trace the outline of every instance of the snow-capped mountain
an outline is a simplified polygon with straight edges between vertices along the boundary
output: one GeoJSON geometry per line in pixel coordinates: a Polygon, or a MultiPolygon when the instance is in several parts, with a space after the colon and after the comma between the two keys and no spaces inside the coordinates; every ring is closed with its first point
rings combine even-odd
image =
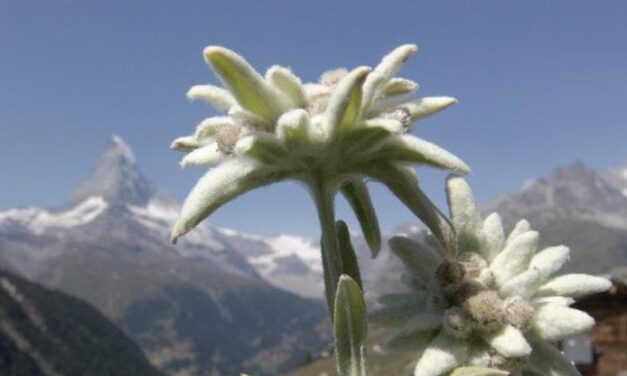
{"type": "Polygon", "coordinates": [[[615,188],[619,191],[627,198],[627,163],[624,164],[612,167],[602,172],[603,177],[615,188]]]}
{"type": "Polygon", "coordinates": [[[622,229],[627,229],[627,197],[623,192],[627,186],[623,169],[613,169],[602,173],[588,168],[581,162],[577,162],[565,168],[557,168],[549,177],[535,179],[527,183],[519,192],[499,197],[488,204],[486,211],[495,209],[502,213],[507,224],[512,225],[517,218],[527,218],[539,222],[570,218],[594,222],[604,226],[622,229]]]}
{"type": "Polygon", "coordinates": [[[235,374],[248,369],[255,374],[271,374],[294,365],[328,345],[328,330],[311,330],[316,327],[325,328],[326,310],[322,301],[303,298],[284,290],[299,291],[302,295],[315,296],[316,254],[314,247],[303,238],[284,236],[267,239],[202,225],[174,246],[169,243],[169,231],[181,205],[144,177],[130,148],[118,137],[113,136],[89,177],[74,189],[68,207],[53,210],[29,207],[0,211],[0,267],[11,270],[49,287],[55,288],[86,300],[114,321],[141,346],[153,364],[163,369],[190,375],[212,373],[235,374]],[[293,272],[306,277],[311,269],[311,284],[300,289],[293,286],[281,290],[272,285],[284,285],[282,278],[289,280],[293,272]]]}
{"type": "Polygon", "coordinates": [[[571,262],[565,266],[565,271],[578,271],[590,273],[601,273],[620,265],[627,264],[627,196],[625,192],[627,188],[627,167],[617,167],[602,171],[596,171],[586,167],[581,161],[565,168],[559,168],[546,177],[535,179],[527,184],[518,192],[504,195],[493,200],[485,206],[485,213],[496,211],[500,213],[507,227],[511,227],[518,219],[526,218],[532,226],[540,231],[541,236],[540,241],[545,245],[565,244],[571,248],[571,262]]]}

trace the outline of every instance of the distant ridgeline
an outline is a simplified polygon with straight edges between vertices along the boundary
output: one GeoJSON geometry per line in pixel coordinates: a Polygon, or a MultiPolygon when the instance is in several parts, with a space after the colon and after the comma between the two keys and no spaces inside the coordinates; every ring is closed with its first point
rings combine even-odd
{"type": "Polygon", "coordinates": [[[113,324],[88,304],[59,292],[51,290],[0,270],[0,375],[27,375],[31,376],[44,375],[138,375],[155,376],[163,374],[151,367],[138,347],[131,341],[113,324]]]}

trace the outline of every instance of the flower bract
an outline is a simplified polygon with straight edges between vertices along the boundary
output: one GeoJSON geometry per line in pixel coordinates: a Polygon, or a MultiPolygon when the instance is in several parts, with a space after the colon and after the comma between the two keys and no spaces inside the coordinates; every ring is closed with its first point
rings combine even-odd
{"type": "Polygon", "coordinates": [[[580,375],[576,369],[551,343],[589,330],[594,324],[593,317],[570,306],[578,296],[607,290],[611,284],[607,279],[583,274],[554,275],[569,260],[569,249],[564,246],[556,246],[537,251],[538,235],[525,220],[519,222],[509,235],[505,236],[499,215],[495,213],[482,220],[468,184],[460,177],[452,176],[447,181],[448,199],[452,220],[457,236],[459,253],[455,258],[445,257],[437,242],[431,241],[428,236],[423,243],[399,237],[391,238],[390,246],[403,262],[407,271],[401,279],[411,290],[407,292],[382,297],[383,307],[371,315],[373,321],[399,329],[386,345],[389,349],[421,352],[415,368],[415,376],[432,376],[445,375],[456,367],[464,365],[497,368],[515,374],[550,376],[580,375]]]}
{"type": "Polygon", "coordinates": [[[188,98],[208,101],[224,115],[207,118],[198,125],[194,134],[176,139],[171,148],[187,152],[181,162],[182,166],[211,166],[210,170],[198,182],[189,194],[170,236],[174,242],[225,203],[250,190],[279,181],[294,180],[306,184],[316,202],[323,226],[334,226],[332,203],[336,193],[341,191],[354,210],[374,256],[380,247],[379,227],[365,182],[369,178],[383,183],[443,239],[446,235],[442,217],[419,188],[412,165],[424,165],[464,173],[470,170],[463,161],[440,147],[411,135],[412,124],[457,102],[451,97],[411,98],[418,85],[413,81],[394,77],[402,65],[418,48],[414,45],[403,45],[391,52],[373,69],[363,66],[351,70],[335,69],[324,73],[317,83],[303,83],[290,69],[273,65],[263,77],[239,55],[223,47],[211,46],[204,50],[204,57],[225,86],[199,85],[189,89],[188,98]]]}

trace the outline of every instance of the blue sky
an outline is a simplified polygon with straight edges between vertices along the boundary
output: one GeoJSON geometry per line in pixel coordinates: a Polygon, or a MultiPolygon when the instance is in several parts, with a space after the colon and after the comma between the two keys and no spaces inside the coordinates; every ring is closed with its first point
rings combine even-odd
{"type": "MultiPolygon", "coordinates": [[[[481,202],[503,192],[514,191],[527,180],[579,159],[598,169],[627,161],[627,2],[621,1],[400,1],[131,1],[0,1],[0,208],[29,205],[58,206],[66,202],[70,188],[86,176],[111,133],[119,134],[132,146],[146,175],[174,195],[182,199],[203,171],[178,169],[178,154],[167,149],[172,138],[190,133],[199,121],[214,114],[207,105],[187,102],[184,94],[191,85],[217,81],[202,59],[202,48],[215,43],[239,52],[261,71],[275,63],[292,67],[305,81],[315,80],[322,71],[337,66],[375,65],[384,54],[401,43],[418,43],[420,50],[403,69],[402,75],[420,82],[422,95],[451,95],[461,100],[457,106],[417,124],[415,133],[456,153],[472,166],[473,174],[469,178],[481,202]]],[[[254,233],[272,234],[282,232],[317,234],[317,224],[312,204],[303,189],[293,184],[282,184],[250,193],[219,210],[211,219],[212,223],[254,233]]],[[[384,230],[414,219],[383,187],[373,184],[374,199],[384,230]]],[[[443,205],[443,172],[420,171],[425,189],[443,205]]],[[[354,223],[342,203],[338,214],[354,223]]]]}

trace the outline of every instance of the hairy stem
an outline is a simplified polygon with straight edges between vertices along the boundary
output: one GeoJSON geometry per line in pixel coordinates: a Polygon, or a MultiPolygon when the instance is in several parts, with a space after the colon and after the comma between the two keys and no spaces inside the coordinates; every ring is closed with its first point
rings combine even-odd
{"type": "Polygon", "coordinates": [[[322,233],[321,243],[321,247],[323,266],[325,274],[325,289],[327,297],[327,301],[331,315],[333,317],[333,306],[339,278],[343,270],[343,265],[338,246],[338,239],[335,221],[334,201],[335,193],[324,180],[320,179],[309,185],[315,202],[322,233]]]}

